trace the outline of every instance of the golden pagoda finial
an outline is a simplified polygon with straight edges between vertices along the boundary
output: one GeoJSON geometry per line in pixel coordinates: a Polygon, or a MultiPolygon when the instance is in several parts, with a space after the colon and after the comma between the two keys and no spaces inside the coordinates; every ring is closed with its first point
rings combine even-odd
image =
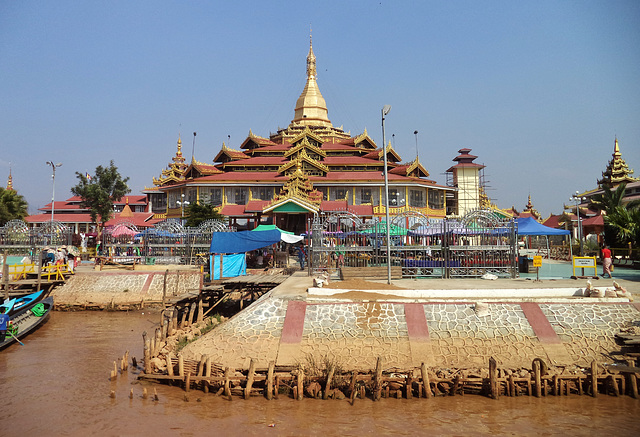
{"type": "Polygon", "coordinates": [[[182,144],[181,138],[179,133],[179,137],[177,143],[177,155],[179,156],[183,155],[182,154],[181,150],[182,144]]]}
{"type": "Polygon", "coordinates": [[[618,143],[617,136],[615,136],[614,150],[614,154],[619,154],[620,152],[618,143]]]}
{"type": "Polygon", "coordinates": [[[316,63],[316,58],[313,52],[312,44],[312,40],[311,29],[310,30],[310,45],[309,52],[307,58],[307,77],[310,78],[314,78],[314,80],[317,76],[316,63]]]}
{"type": "Polygon", "coordinates": [[[222,149],[223,150],[227,150],[227,147],[224,141],[223,140],[222,149]]]}
{"type": "Polygon", "coordinates": [[[12,175],[11,164],[10,166],[10,170],[8,178],[7,186],[7,190],[15,191],[13,187],[12,180],[12,175]]]}

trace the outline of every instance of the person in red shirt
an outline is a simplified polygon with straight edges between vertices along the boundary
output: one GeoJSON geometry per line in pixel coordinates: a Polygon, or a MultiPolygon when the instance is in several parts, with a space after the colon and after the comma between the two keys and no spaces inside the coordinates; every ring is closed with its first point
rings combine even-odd
{"type": "Polygon", "coordinates": [[[606,243],[603,247],[602,251],[603,273],[602,277],[603,276],[604,278],[607,274],[610,279],[611,277],[611,271],[610,269],[612,264],[611,253],[611,252],[606,243]]]}

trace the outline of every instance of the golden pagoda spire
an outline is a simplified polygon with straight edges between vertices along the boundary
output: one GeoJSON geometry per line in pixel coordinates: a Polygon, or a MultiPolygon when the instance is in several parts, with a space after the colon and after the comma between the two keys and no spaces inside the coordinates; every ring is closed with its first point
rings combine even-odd
{"type": "Polygon", "coordinates": [[[7,183],[7,187],[6,189],[11,191],[15,191],[14,187],[13,189],[12,178],[12,174],[11,167],[10,165],[10,170],[7,183]]]}
{"type": "Polygon", "coordinates": [[[614,149],[611,160],[609,162],[606,169],[602,174],[602,179],[598,181],[599,186],[605,185],[613,188],[623,182],[632,182],[640,180],[631,176],[634,172],[634,170],[629,168],[622,156],[616,135],[614,143],[614,149]]]}
{"type": "Polygon", "coordinates": [[[316,59],[312,45],[312,38],[310,34],[310,43],[309,52],[307,58],[307,82],[301,94],[296,103],[294,117],[292,124],[333,127],[328,117],[328,112],[326,103],[320,92],[316,81],[317,77],[316,59]]]}

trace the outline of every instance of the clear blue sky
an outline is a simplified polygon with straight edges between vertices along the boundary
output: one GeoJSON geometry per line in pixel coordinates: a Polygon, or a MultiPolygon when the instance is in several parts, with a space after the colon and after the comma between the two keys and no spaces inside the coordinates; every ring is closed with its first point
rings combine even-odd
{"type": "Polygon", "coordinates": [[[51,160],[64,163],[56,175],[56,201],[71,197],[70,188],[77,183],[75,172],[90,172],[113,159],[123,176],[129,176],[133,195],[152,183],[174,155],[178,133],[182,133],[185,156],[191,157],[193,131],[197,131],[195,154],[197,160],[211,163],[224,141],[237,150],[250,130],[263,137],[291,123],[295,102],[304,87],[310,25],[318,67],[318,84],[328,105],[331,122],[356,135],[365,130],[381,145],[380,109],[387,103],[393,106],[386,120],[386,134],[406,162],[416,155],[416,129],[420,160],[438,183],[445,184],[444,173],[461,147],[468,147],[486,167],[490,197],[501,207],[523,209],[529,194],[541,214],[560,213],[572,192],[593,188],[612,155],[615,134],[628,165],[640,176],[640,1],[633,1],[314,1],[291,2],[277,1],[115,1],[95,2],[55,0],[0,2],[0,183],[5,186],[11,163],[15,189],[27,199],[31,214],[51,200],[51,169],[44,162],[51,160]]]}

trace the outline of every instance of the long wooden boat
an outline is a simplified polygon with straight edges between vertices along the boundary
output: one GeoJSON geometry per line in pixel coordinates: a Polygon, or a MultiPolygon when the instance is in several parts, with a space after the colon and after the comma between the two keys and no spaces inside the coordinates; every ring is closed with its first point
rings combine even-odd
{"type": "Polygon", "coordinates": [[[36,328],[48,318],[53,307],[53,297],[50,296],[40,301],[31,303],[11,317],[11,324],[15,327],[17,327],[17,331],[13,337],[8,329],[6,335],[4,340],[0,345],[0,349],[4,348],[15,341],[24,337],[36,328]],[[42,307],[38,306],[42,303],[42,307]]]}
{"type": "Polygon", "coordinates": [[[11,316],[15,315],[19,312],[24,308],[40,299],[43,294],[43,290],[38,291],[24,296],[10,299],[1,304],[0,307],[5,308],[5,312],[11,316]]]}

